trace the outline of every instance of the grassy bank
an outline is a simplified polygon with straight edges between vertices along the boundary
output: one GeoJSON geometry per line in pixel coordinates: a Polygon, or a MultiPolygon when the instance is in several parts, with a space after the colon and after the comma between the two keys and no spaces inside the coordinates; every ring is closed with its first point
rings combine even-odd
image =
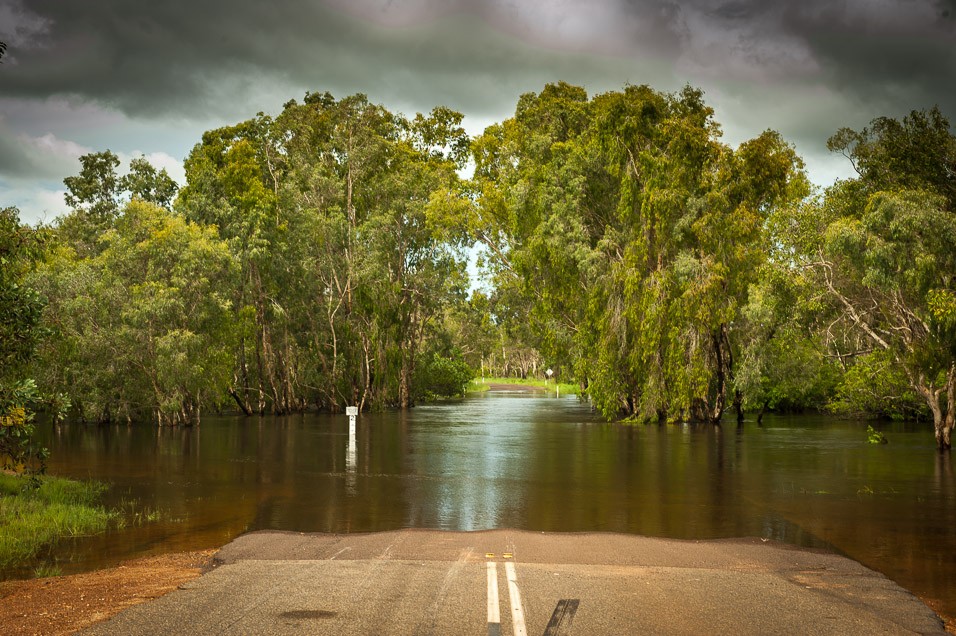
{"type": "Polygon", "coordinates": [[[107,510],[97,504],[107,485],[96,482],[82,482],[46,476],[41,479],[39,487],[32,487],[27,478],[0,473],[0,568],[5,569],[24,564],[37,557],[42,549],[62,538],[82,536],[104,532],[110,522],[118,517],[119,513],[107,510]]]}
{"type": "Polygon", "coordinates": [[[549,392],[555,392],[556,386],[559,390],[560,395],[570,395],[578,393],[578,386],[575,384],[557,383],[553,380],[544,380],[529,378],[528,379],[505,377],[486,377],[484,378],[475,378],[468,385],[467,392],[474,393],[488,391],[492,385],[516,385],[532,387],[539,387],[549,392]]]}

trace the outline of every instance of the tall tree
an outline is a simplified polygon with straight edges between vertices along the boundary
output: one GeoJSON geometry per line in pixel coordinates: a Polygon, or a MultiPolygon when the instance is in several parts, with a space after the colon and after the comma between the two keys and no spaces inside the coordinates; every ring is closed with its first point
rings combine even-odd
{"type": "Polygon", "coordinates": [[[794,211],[783,235],[804,268],[812,274],[829,301],[832,317],[828,346],[843,357],[880,351],[908,380],[932,413],[938,448],[949,449],[956,410],[956,185],[956,141],[946,120],[937,109],[914,112],[900,120],[880,118],[861,131],[839,130],[829,141],[830,148],[846,154],[858,172],[858,178],[839,182],[830,188],[822,199],[794,211]]]}
{"type": "Polygon", "coordinates": [[[116,172],[122,162],[111,150],[87,154],[80,157],[81,169],[80,174],[64,178],[66,204],[72,208],[72,212],[59,221],[59,234],[84,254],[97,252],[96,242],[105,231],[112,227],[126,202],[132,199],[137,199],[169,208],[178,186],[165,169],[157,171],[143,156],[131,159],[128,173],[121,176],[116,172]]]}
{"type": "Polygon", "coordinates": [[[126,204],[114,227],[102,238],[103,249],[96,255],[79,258],[66,246],[51,255],[36,275],[36,285],[49,300],[44,323],[50,334],[40,348],[39,381],[44,390],[68,395],[78,416],[89,421],[150,418],[162,425],[196,424],[202,409],[220,405],[231,370],[231,342],[234,334],[227,293],[233,284],[234,263],[226,245],[217,238],[214,228],[202,228],[154,204],[135,199],[126,204]]]}
{"type": "Polygon", "coordinates": [[[20,223],[18,209],[5,208],[0,211],[0,465],[4,470],[43,472],[46,451],[33,441],[33,410],[39,398],[35,382],[30,376],[29,366],[43,333],[40,320],[44,305],[39,293],[25,282],[41,256],[41,241],[38,231],[20,223]]]}
{"type": "Polygon", "coordinates": [[[196,222],[215,224],[231,245],[242,269],[234,306],[238,320],[249,322],[239,342],[233,395],[244,410],[281,412],[304,408],[310,401],[326,408],[341,408],[347,404],[411,406],[416,363],[424,341],[449,300],[464,287],[464,260],[459,241],[429,218],[429,208],[437,193],[456,189],[467,141],[459,114],[441,107],[411,120],[368,102],[361,94],[337,100],[329,94],[309,94],[302,103],[290,101],[276,119],[264,117],[206,134],[186,161],[188,183],[177,200],[177,209],[196,222]]]}
{"type": "Polygon", "coordinates": [[[520,99],[514,118],[490,128],[475,143],[475,189],[481,196],[471,224],[476,237],[485,244],[498,274],[499,285],[522,287],[544,350],[551,358],[569,357],[581,382],[608,418],[620,413],[641,418],[719,420],[728,404],[741,402],[733,392],[738,314],[765,251],[764,221],[770,210],[784,201],[803,196],[807,187],[800,160],[776,133],[768,132],[734,151],[718,142],[719,130],[699,91],[689,88],[669,96],[642,85],[588,99],[583,89],[560,83],[520,99]]]}

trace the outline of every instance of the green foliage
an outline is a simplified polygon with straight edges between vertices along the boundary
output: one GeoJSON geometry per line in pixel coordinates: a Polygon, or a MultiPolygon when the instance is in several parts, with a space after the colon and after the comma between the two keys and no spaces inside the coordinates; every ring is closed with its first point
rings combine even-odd
{"type": "Polygon", "coordinates": [[[526,378],[502,376],[493,377],[475,378],[467,388],[467,392],[478,393],[489,391],[491,385],[497,384],[527,386],[540,388],[543,392],[556,393],[562,396],[575,395],[579,394],[579,387],[574,384],[558,382],[552,379],[540,378],[526,378]]]}
{"type": "Polygon", "coordinates": [[[881,351],[858,357],[843,375],[836,389],[836,393],[829,407],[834,413],[857,417],[865,416],[901,420],[927,417],[928,411],[925,403],[911,386],[903,370],[894,364],[887,353],[881,351]]]}
{"type": "Polygon", "coordinates": [[[136,157],[130,161],[128,174],[121,179],[121,189],[128,191],[131,198],[155,204],[169,209],[178,189],[176,182],[170,177],[165,169],[157,170],[143,157],[136,157]]]}
{"type": "Polygon", "coordinates": [[[828,403],[842,374],[836,362],[827,358],[820,337],[811,329],[816,317],[815,290],[806,278],[793,274],[786,263],[772,258],[759,273],[758,280],[750,287],[747,304],[741,309],[740,324],[743,340],[733,387],[742,394],[742,406],[748,410],[757,410],[759,419],[765,410],[789,411],[819,408],[828,403]]]}
{"type": "Polygon", "coordinates": [[[474,290],[467,302],[454,302],[447,310],[444,318],[443,331],[448,334],[453,343],[449,343],[448,348],[457,348],[470,368],[483,371],[487,360],[500,342],[498,326],[494,323],[491,308],[491,301],[485,293],[479,290],[474,290]]]}
{"type": "Polygon", "coordinates": [[[228,290],[232,287],[235,265],[226,245],[218,239],[214,230],[192,224],[160,207],[137,199],[128,203],[112,229],[101,239],[102,249],[97,255],[79,259],[69,248],[55,251],[36,275],[36,284],[50,301],[44,318],[51,335],[41,346],[38,377],[46,390],[56,396],[54,407],[62,411],[69,403],[81,418],[94,421],[151,417],[160,424],[185,424],[197,422],[201,408],[218,405],[230,381],[231,367],[228,351],[235,334],[229,315],[228,290]]]}
{"type": "Polygon", "coordinates": [[[54,564],[42,563],[34,569],[34,578],[47,578],[59,576],[63,574],[62,568],[54,564]]]}
{"type": "Polygon", "coordinates": [[[795,266],[810,274],[826,305],[825,345],[837,357],[844,360],[875,350],[881,355],[865,357],[848,371],[840,391],[839,407],[906,417],[914,411],[912,393],[916,394],[932,414],[939,448],[948,448],[956,414],[956,336],[951,309],[956,290],[956,189],[952,176],[956,161],[956,138],[937,108],[927,112],[915,111],[901,120],[879,118],[859,132],[841,128],[829,141],[830,148],[848,156],[860,178],[836,183],[824,197],[792,215],[782,226],[781,238],[791,252],[795,266]],[[901,385],[910,385],[912,392],[901,391],[901,385]],[[802,226],[807,230],[791,231],[802,226]]]}
{"type": "Polygon", "coordinates": [[[0,469],[40,474],[44,471],[47,451],[34,442],[33,410],[39,398],[35,382],[28,375],[28,366],[43,332],[40,326],[40,319],[44,304],[37,291],[23,283],[40,256],[42,248],[40,233],[20,224],[18,212],[14,207],[0,210],[0,469]]]}
{"type": "Polygon", "coordinates": [[[901,119],[882,117],[873,120],[870,125],[857,132],[843,127],[829,139],[827,145],[831,151],[839,152],[848,158],[860,176],[860,181],[869,193],[884,190],[926,190],[945,197],[949,211],[956,212],[956,185],[952,176],[956,171],[956,139],[951,132],[949,123],[937,106],[927,111],[914,111],[901,119]]]}
{"type": "Polygon", "coordinates": [[[514,311],[502,320],[550,359],[570,367],[606,417],[624,414],[642,418],[718,420],[731,398],[735,358],[742,344],[737,317],[768,250],[764,226],[775,207],[805,196],[808,188],[800,160],[777,133],[768,132],[734,150],[718,143],[719,130],[700,92],[689,87],[676,94],[662,94],[642,85],[588,99],[583,89],[560,83],[521,97],[514,118],[488,129],[473,145],[476,166],[473,190],[481,194],[475,214],[468,222],[474,237],[486,246],[498,293],[514,311]]]}
{"type": "MultiPolygon", "coordinates": [[[[0,355],[26,365],[42,331],[35,327],[45,300],[42,347],[34,368],[46,405],[58,417],[68,409],[90,420],[151,417],[162,423],[196,422],[201,409],[220,408],[227,395],[244,413],[284,413],[308,408],[411,406],[418,399],[461,392],[466,371],[538,379],[546,366],[574,379],[607,417],[718,422],[727,409],[803,409],[831,403],[838,412],[910,417],[931,412],[945,448],[956,410],[956,190],[956,141],[939,109],[877,120],[859,132],[841,128],[828,144],[849,158],[859,176],[812,194],[801,159],[779,134],[769,130],[733,149],[722,142],[713,111],[696,88],[665,94],[640,85],[589,97],[584,89],[561,82],[521,96],[512,117],[469,141],[458,112],[442,107],[409,118],[355,95],[341,99],[319,92],[286,103],[281,113],[206,132],[185,161],[187,182],[168,211],[177,185],[140,157],[119,177],[119,159],[109,151],[84,156],[80,174],[65,180],[72,212],[54,228],[59,241],[36,274],[22,264],[0,289],[0,303],[9,316],[0,355]],[[467,295],[466,251],[479,244],[481,265],[494,290],[467,295]],[[472,180],[458,177],[470,157],[475,166],[472,180]]],[[[19,370],[3,394],[24,404],[36,398],[19,370]]]]}
{"type": "Polygon", "coordinates": [[[409,406],[415,397],[415,367],[425,340],[436,336],[448,306],[462,297],[466,280],[460,230],[442,213],[443,205],[461,204],[457,174],[467,145],[460,114],[442,107],[408,120],[356,95],[338,101],[329,94],[307,94],[302,104],[291,100],[276,119],[264,117],[207,133],[186,160],[187,182],[177,201],[177,210],[198,223],[216,224],[240,265],[240,278],[232,296],[235,320],[243,324],[235,353],[233,397],[243,410],[283,412],[304,408],[308,403],[336,409],[348,404],[409,406]]]}
{"type": "Polygon", "coordinates": [[[867,442],[871,444],[887,444],[888,440],[885,435],[881,432],[874,429],[871,425],[867,425],[867,442]]]}
{"type": "Polygon", "coordinates": [[[456,355],[447,356],[434,352],[418,361],[416,368],[415,386],[419,399],[429,400],[439,397],[452,397],[464,395],[468,384],[474,375],[473,371],[458,352],[456,355]]]}
{"type": "Polygon", "coordinates": [[[128,174],[121,176],[116,172],[121,160],[113,153],[108,150],[102,152],[90,153],[79,158],[82,167],[79,175],[68,177],[63,181],[66,188],[65,201],[74,211],[59,220],[58,232],[62,239],[82,256],[98,252],[99,242],[103,234],[113,226],[127,202],[137,200],[156,204],[168,209],[178,188],[176,184],[164,169],[157,171],[144,157],[137,157],[130,161],[128,174]]]}
{"type": "Polygon", "coordinates": [[[108,150],[103,152],[85,154],[80,159],[82,168],[79,175],[64,178],[64,184],[67,188],[65,199],[66,204],[76,210],[82,210],[98,228],[103,229],[119,214],[119,195],[121,188],[121,181],[116,172],[120,164],[119,158],[108,150]]]}

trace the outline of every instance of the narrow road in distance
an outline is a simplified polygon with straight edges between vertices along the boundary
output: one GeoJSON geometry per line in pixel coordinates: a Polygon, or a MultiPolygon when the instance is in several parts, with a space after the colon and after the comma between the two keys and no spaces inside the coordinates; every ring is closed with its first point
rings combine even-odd
{"type": "Polygon", "coordinates": [[[381,533],[343,535],[258,532],[239,537],[216,554],[217,567],[165,597],[133,607],[83,633],[92,634],[226,634],[433,635],[556,636],[618,634],[766,634],[770,633],[867,634],[944,633],[941,621],[923,602],[885,577],[843,557],[752,540],[693,542],[610,534],[552,534],[502,530],[469,533],[407,530],[381,533]]]}

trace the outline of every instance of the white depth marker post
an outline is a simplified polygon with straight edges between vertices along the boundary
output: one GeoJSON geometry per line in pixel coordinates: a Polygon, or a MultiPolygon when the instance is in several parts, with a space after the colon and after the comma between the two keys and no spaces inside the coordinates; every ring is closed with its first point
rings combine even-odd
{"type": "Polygon", "coordinates": [[[347,406],[346,411],[349,418],[349,437],[346,462],[349,474],[353,473],[356,467],[356,419],[358,412],[358,407],[354,406],[347,406]]]}

